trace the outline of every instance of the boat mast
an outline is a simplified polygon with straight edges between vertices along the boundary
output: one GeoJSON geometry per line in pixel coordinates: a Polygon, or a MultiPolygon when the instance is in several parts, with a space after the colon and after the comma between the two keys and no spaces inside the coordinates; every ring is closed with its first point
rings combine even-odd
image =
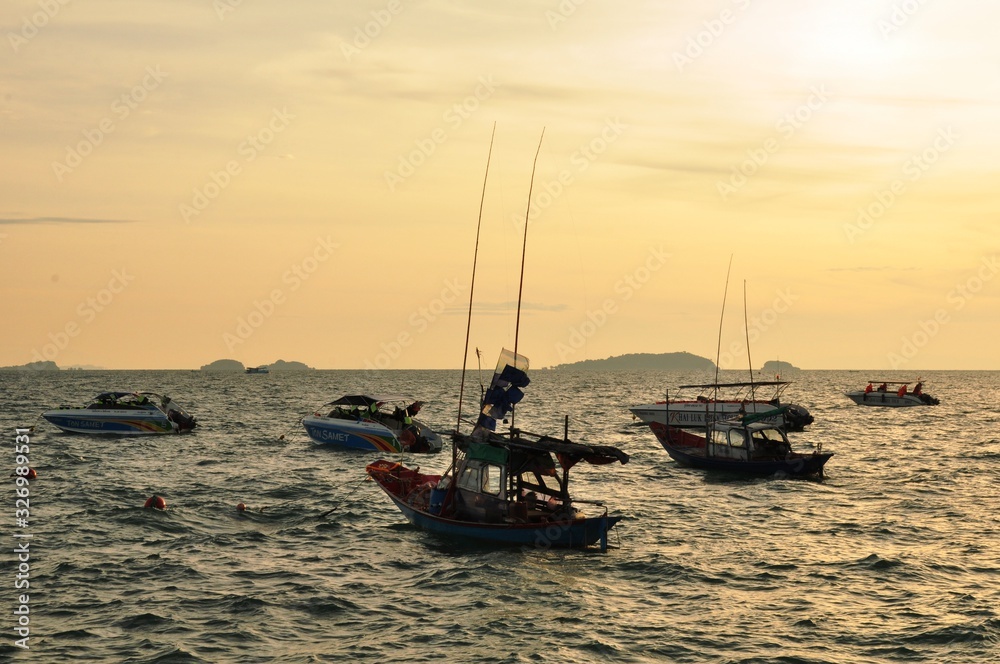
{"type": "Polygon", "coordinates": [[[523,236],[522,255],[519,284],[514,346],[515,364],[517,360],[520,315],[523,289],[523,282],[525,262],[528,221],[531,204],[531,197],[533,190],[533,184],[537,162],[544,135],[544,127],[540,138],[533,164],[526,211],[523,236]]]}
{"type": "MultiPolygon", "coordinates": [[[[521,266],[520,271],[519,288],[515,329],[514,352],[515,369],[517,364],[518,352],[519,327],[523,288],[523,282],[525,262],[528,224],[531,205],[531,198],[533,191],[533,184],[537,162],[544,135],[544,126],[543,128],[534,159],[529,187],[529,191],[526,209],[523,237],[521,266]]],[[[511,413],[511,429],[514,429],[514,412],[515,410],[512,406],[511,413]]]]}
{"type": "Polygon", "coordinates": [[[747,318],[746,280],[744,280],[743,285],[744,316],[747,351],[750,376],[750,401],[752,405],[755,400],[755,387],[753,373],[753,366],[751,356],[748,325],[747,318]]]}
{"type": "MultiPolygon", "coordinates": [[[[482,218],[488,174],[495,134],[496,122],[494,122],[483,184],[477,229],[471,281],[467,327],[463,357],[463,364],[458,411],[458,417],[456,425],[456,433],[460,432],[465,379],[470,335],[475,279],[482,218]]],[[[456,453],[453,446],[453,458],[456,453]]]]}
{"type": "MultiPolygon", "coordinates": [[[[721,353],[721,339],[725,308],[728,290],[728,285],[733,257],[731,253],[729,264],[727,268],[727,274],[725,284],[723,301],[720,316],[720,322],[718,335],[714,393],[713,399],[714,405],[714,415],[718,415],[718,396],[719,374],[719,364],[721,353]]],[[[706,432],[709,423],[706,420],[706,432]]]]}

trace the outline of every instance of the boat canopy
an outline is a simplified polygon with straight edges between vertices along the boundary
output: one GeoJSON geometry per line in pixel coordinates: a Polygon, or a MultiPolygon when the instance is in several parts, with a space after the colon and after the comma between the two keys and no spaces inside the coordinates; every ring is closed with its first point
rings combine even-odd
{"type": "Polygon", "coordinates": [[[132,396],[136,396],[136,393],[132,392],[105,392],[97,395],[95,399],[100,401],[111,400],[116,400],[125,397],[132,396]]]}
{"type": "Polygon", "coordinates": [[[757,381],[753,382],[716,383],[706,384],[684,385],[679,386],[679,389],[704,389],[725,388],[748,387],[781,386],[790,384],[790,381],[757,381]]]}
{"type": "Polygon", "coordinates": [[[569,468],[582,460],[595,465],[602,465],[617,462],[624,464],[629,461],[629,455],[615,446],[593,445],[573,442],[547,436],[539,436],[533,440],[521,437],[522,432],[514,430],[509,438],[493,439],[483,442],[469,442],[467,452],[470,457],[501,464],[508,461],[514,466],[519,458],[537,457],[543,455],[556,454],[563,468],[569,468]]]}
{"type": "Polygon", "coordinates": [[[369,407],[374,404],[379,404],[389,402],[405,402],[414,401],[412,398],[405,395],[346,395],[324,405],[329,406],[356,406],[369,407]]]}

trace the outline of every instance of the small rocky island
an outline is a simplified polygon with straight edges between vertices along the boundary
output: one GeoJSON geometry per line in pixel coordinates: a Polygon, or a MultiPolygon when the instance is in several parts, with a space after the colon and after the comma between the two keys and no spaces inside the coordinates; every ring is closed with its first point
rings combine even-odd
{"type": "Polygon", "coordinates": [[[599,360],[585,360],[567,364],[557,365],[551,368],[555,370],[642,371],[682,370],[687,371],[711,371],[715,369],[715,364],[711,360],[686,352],[671,352],[669,353],[637,353],[621,355],[599,360]]]}
{"type": "Polygon", "coordinates": [[[800,368],[797,367],[788,362],[775,360],[765,362],[761,370],[762,374],[779,375],[800,371],[800,368]]]}
{"type": "Polygon", "coordinates": [[[277,371],[311,371],[315,369],[301,362],[295,361],[285,361],[280,359],[267,366],[272,372],[277,371]]]}
{"type": "MultiPolygon", "coordinates": [[[[201,367],[200,370],[204,371],[221,372],[245,372],[246,368],[244,364],[238,360],[228,359],[220,359],[201,367]]],[[[280,359],[270,364],[260,365],[272,372],[281,371],[294,371],[315,370],[302,362],[292,361],[285,361],[280,359]]]]}
{"type": "Polygon", "coordinates": [[[53,361],[34,361],[24,365],[0,367],[0,371],[61,371],[60,367],[53,361]]]}
{"type": "Polygon", "coordinates": [[[220,359],[206,365],[203,365],[200,369],[201,371],[222,372],[245,372],[245,367],[240,361],[229,359],[220,359]]]}

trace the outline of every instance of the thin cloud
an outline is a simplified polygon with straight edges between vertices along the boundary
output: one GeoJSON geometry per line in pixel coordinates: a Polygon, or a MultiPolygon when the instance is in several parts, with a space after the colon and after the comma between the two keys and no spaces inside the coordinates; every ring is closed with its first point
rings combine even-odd
{"type": "Polygon", "coordinates": [[[137,220],[119,219],[99,219],[83,218],[61,217],[33,217],[31,218],[0,218],[0,224],[8,225],[49,224],[106,224],[129,223],[136,223],[137,220]]]}
{"type": "Polygon", "coordinates": [[[912,271],[918,269],[914,267],[876,266],[860,266],[856,267],[842,267],[828,268],[827,271],[832,272],[889,272],[912,271]]]}

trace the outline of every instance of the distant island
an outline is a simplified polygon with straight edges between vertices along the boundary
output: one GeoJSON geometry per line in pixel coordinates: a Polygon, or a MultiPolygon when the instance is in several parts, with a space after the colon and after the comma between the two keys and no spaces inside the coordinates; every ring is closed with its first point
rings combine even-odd
{"type": "Polygon", "coordinates": [[[287,362],[280,359],[268,366],[271,371],[293,371],[314,370],[314,368],[310,367],[303,363],[295,361],[289,361],[287,362]]]}
{"type": "MultiPolygon", "coordinates": [[[[200,371],[225,372],[243,372],[247,369],[242,362],[230,359],[221,359],[200,367],[200,371]]],[[[280,359],[269,365],[261,365],[272,371],[295,371],[312,370],[314,369],[303,363],[295,361],[285,361],[280,359]]]]}
{"type": "Polygon", "coordinates": [[[781,375],[786,373],[800,371],[800,368],[797,367],[788,362],[774,360],[776,361],[766,361],[762,368],[761,372],[765,374],[781,375]]]}
{"type": "Polygon", "coordinates": [[[244,365],[240,361],[229,359],[221,359],[200,367],[200,371],[225,372],[241,372],[245,371],[244,365]]]}
{"type": "Polygon", "coordinates": [[[14,366],[0,367],[0,371],[58,371],[61,369],[52,361],[35,361],[24,365],[14,366]]]}
{"type": "Polygon", "coordinates": [[[598,371],[616,370],[639,371],[681,370],[690,371],[711,371],[715,369],[715,364],[711,360],[686,352],[673,352],[669,353],[636,353],[617,356],[599,360],[584,360],[572,363],[557,365],[551,368],[555,370],[562,370],[571,369],[575,370],[598,371]]]}

